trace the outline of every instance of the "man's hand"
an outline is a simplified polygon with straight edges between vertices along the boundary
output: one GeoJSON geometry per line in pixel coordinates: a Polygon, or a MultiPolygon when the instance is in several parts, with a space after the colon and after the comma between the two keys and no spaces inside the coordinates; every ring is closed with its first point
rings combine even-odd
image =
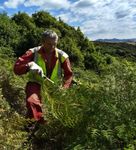
{"type": "Polygon", "coordinates": [[[45,77],[44,72],[43,74],[43,69],[38,65],[34,62],[32,61],[33,62],[29,62],[28,65],[31,71],[38,73],[41,77],[45,77]]]}

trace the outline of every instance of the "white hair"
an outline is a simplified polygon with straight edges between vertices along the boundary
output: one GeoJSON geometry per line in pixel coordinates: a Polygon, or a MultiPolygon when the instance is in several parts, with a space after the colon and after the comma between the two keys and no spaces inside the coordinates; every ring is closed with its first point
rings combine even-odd
{"type": "Polygon", "coordinates": [[[58,41],[58,37],[57,33],[52,30],[47,30],[43,32],[42,35],[42,39],[44,42],[47,38],[56,39],[54,40],[58,41]]]}

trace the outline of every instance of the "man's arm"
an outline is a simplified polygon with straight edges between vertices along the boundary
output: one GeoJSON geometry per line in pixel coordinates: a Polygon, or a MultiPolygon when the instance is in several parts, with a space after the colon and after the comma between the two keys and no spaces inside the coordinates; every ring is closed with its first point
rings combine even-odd
{"type": "Polygon", "coordinates": [[[69,58],[68,58],[63,62],[62,67],[64,71],[64,82],[63,87],[66,89],[70,87],[72,83],[73,75],[70,63],[69,58]]]}
{"type": "Polygon", "coordinates": [[[28,63],[32,61],[33,59],[33,54],[31,50],[28,50],[25,54],[18,58],[16,62],[15,61],[14,69],[14,73],[18,75],[21,75],[26,73],[30,70],[29,69],[28,63]]]}

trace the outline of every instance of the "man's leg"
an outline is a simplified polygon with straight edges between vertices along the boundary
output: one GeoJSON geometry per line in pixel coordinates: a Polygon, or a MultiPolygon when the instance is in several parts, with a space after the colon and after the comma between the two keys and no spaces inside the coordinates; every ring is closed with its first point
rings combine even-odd
{"type": "Polygon", "coordinates": [[[41,100],[41,94],[40,96],[41,86],[39,84],[31,82],[29,82],[26,87],[26,103],[28,111],[27,114],[28,117],[35,120],[36,121],[38,121],[40,123],[44,122],[44,120],[41,105],[42,107],[41,100]]]}

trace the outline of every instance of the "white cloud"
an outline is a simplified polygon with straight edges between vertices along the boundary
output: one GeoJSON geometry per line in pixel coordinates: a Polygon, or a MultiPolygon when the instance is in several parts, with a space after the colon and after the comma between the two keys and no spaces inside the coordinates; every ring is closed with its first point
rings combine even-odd
{"type": "Polygon", "coordinates": [[[60,17],[66,22],[71,25],[80,26],[81,30],[90,38],[94,39],[99,38],[128,38],[135,37],[136,35],[136,0],[83,0],[32,0],[9,0],[4,3],[5,8],[6,7],[11,8],[15,8],[21,4],[22,4],[30,10],[33,6],[37,6],[38,10],[43,10],[48,11],[55,15],[57,18],[60,17]],[[56,12],[57,9],[57,14],[56,12]]]}
{"type": "Polygon", "coordinates": [[[4,1],[4,6],[8,8],[16,8],[20,5],[24,3],[25,0],[9,0],[5,2],[4,1]]]}
{"type": "Polygon", "coordinates": [[[57,19],[60,18],[65,22],[69,22],[70,16],[71,18],[71,13],[62,13],[56,16],[57,19]]]}
{"type": "MultiPolygon", "coordinates": [[[[136,8],[136,2],[127,0],[98,0],[80,0],[76,2],[75,2],[71,8],[70,11],[71,9],[72,16],[76,16],[76,18],[78,17],[80,23],[81,30],[90,38],[96,39],[99,38],[129,38],[136,37],[136,11],[135,6],[136,8]]],[[[70,18],[69,16],[69,19],[67,18],[68,21],[70,18]]]]}
{"type": "Polygon", "coordinates": [[[69,8],[70,4],[71,3],[67,0],[57,0],[59,1],[53,0],[29,0],[27,1],[26,1],[24,5],[27,7],[35,6],[39,6],[40,8],[45,10],[56,9],[61,9],[61,8],[65,9],[69,8]]]}
{"type": "Polygon", "coordinates": [[[4,10],[4,7],[2,6],[0,6],[0,10],[4,10]]]}
{"type": "Polygon", "coordinates": [[[25,1],[24,5],[27,7],[36,6],[41,6],[45,4],[45,1],[43,0],[27,0],[29,1],[25,1]]]}
{"type": "Polygon", "coordinates": [[[57,16],[61,17],[64,21],[70,24],[74,24],[75,26],[75,22],[79,23],[79,25],[81,29],[90,39],[105,38],[130,38],[135,37],[136,33],[136,8],[135,10],[136,5],[136,1],[131,1],[131,3],[127,0],[80,0],[73,3],[67,12],[62,12],[58,15],[57,16]]]}
{"type": "Polygon", "coordinates": [[[79,20],[79,16],[71,13],[70,11],[66,12],[62,11],[62,12],[59,13],[61,14],[56,15],[57,20],[59,18],[61,18],[64,22],[68,22],[67,23],[72,25],[73,23],[74,25],[77,24],[77,26],[79,26],[78,23],[79,25],[81,21],[82,22],[84,19],[85,18],[80,18],[79,20]]]}

